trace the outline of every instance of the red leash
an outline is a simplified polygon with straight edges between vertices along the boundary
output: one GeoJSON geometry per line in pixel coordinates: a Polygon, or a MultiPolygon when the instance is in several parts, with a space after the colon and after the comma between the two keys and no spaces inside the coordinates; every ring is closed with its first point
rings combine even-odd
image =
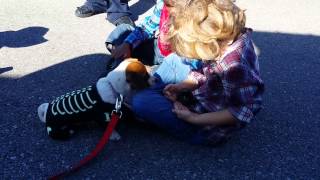
{"type": "Polygon", "coordinates": [[[121,117],[122,116],[122,112],[120,110],[123,99],[122,95],[120,95],[120,100],[118,97],[117,99],[115,109],[116,110],[112,111],[111,118],[111,120],[108,125],[102,137],[99,141],[94,150],[93,150],[86,156],[74,166],[51,177],[49,177],[49,180],[57,180],[69,174],[78,170],[82,167],[88,163],[93,159],[102,151],[104,146],[107,144],[114,129],[118,121],[121,117]]]}

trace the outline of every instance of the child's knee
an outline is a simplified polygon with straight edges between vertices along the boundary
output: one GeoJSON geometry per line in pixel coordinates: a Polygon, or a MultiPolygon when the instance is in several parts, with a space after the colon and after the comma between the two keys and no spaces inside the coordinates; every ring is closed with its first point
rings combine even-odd
{"type": "Polygon", "coordinates": [[[109,44],[118,45],[122,44],[125,39],[134,29],[134,27],[128,24],[122,24],[118,26],[108,35],[108,36],[105,42],[107,46],[109,44]]]}
{"type": "Polygon", "coordinates": [[[144,112],[145,110],[145,99],[146,95],[145,97],[144,93],[139,93],[135,95],[132,99],[132,108],[134,113],[136,114],[140,114],[144,112]]]}

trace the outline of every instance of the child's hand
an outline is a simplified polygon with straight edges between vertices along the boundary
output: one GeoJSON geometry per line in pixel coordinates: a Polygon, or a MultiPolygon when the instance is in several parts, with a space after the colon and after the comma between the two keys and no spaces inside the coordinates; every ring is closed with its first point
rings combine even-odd
{"type": "Polygon", "coordinates": [[[196,123],[193,121],[195,121],[197,114],[190,111],[187,107],[183,105],[179,102],[175,101],[177,102],[174,102],[174,109],[171,110],[177,115],[177,117],[190,123],[196,123]]]}
{"type": "Polygon", "coordinates": [[[131,56],[131,51],[130,44],[126,43],[124,43],[118,46],[113,49],[112,48],[111,54],[112,58],[117,59],[121,59],[119,58],[123,59],[130,58],[131,56]]]}
{"type": "Polygon", "coordinates": [[[176,101],[177,97],[177,92],[178,94],[181,90],[180,86],[177,84],[169,84],[163,89],[163,93],[165,96],[166,97],[172,101],[176,101]]]}

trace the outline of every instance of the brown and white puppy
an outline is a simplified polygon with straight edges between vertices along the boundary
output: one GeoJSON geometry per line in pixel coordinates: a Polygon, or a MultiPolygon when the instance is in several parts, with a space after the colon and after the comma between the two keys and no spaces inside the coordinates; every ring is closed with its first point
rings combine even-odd
{"type": "Polygon", "coordinates": [[[118,94],[122,94],[125,98],[125,102],[130,104],[131,97],[135,92],[143,89],[149,87],[149,82],[150,76],[147,70],[146,66],[137,59],[132,58],[128,58],[123,61],[112,71],[105,77],[99,79],[96,85],[99,93],[103,101],[114,104],[116,102],[116,98],[118,94]]]}
{"type": "Polygon", "coordinates": [[[127,66],[125,70],[126,77],[126,81],[130,86],[131,90],[140,90],[149,87],[149,81],[148,81],[150,77],[147,71],[147,70],[146,66],[136,59],[128,59],[126,60],[130,62],[127,66]]]}

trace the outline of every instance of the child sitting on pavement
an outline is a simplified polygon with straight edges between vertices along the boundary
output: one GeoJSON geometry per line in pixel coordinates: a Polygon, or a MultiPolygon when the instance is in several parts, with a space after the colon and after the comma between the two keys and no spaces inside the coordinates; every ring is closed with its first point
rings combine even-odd
{"type": "Polygon", "coordinates": [[[230,0],[179,0],[175,5],[174,10],[179,16],[170,17],[170,27],[167,36],[167,40],[170,44],[173,52],[175,66],[171,73],[154,74],[158,81],[149,88],[139,92],[133,97],[132,106],[135,116],[159,127],[179,138],[194,144],[219,145],[229,139],[234,131],[243,127],[251,121],[261,108],[264,85],[260,75],[258,62],[252,42],[252,30],[245,27],[245,13],[230,0]],[[173,79],[177,74],[184,73],[180,71],[180,64],[185,64],[185,59],[197,59],[202,62],[199,69],[191,70],[185,75],[187,80],[180,82],[169,82],[171,74],[173,79]],[[188,102],[180,96],[187,91],[188,102]]]}

